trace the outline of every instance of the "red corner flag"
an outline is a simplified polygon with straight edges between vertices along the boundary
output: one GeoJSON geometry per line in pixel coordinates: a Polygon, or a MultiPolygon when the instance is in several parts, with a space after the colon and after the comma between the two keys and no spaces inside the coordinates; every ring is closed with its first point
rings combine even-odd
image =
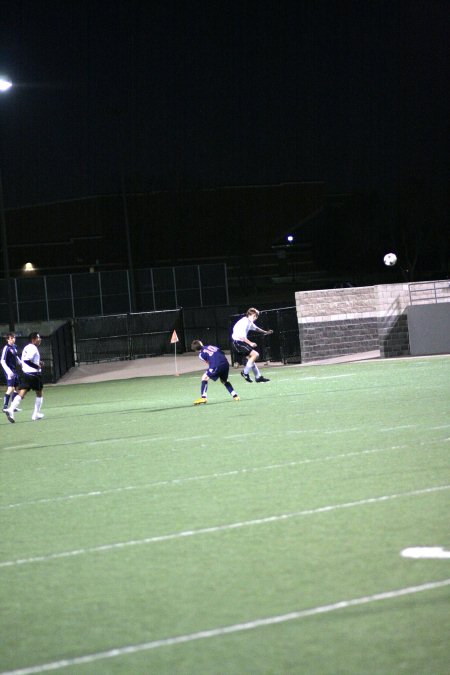
{"type": "Polygon", "coordinates": [[[170,342],[171,344],[175,343],[179,341],[179,339],[175,330],[174,330],[172,334],[170,342]]]}

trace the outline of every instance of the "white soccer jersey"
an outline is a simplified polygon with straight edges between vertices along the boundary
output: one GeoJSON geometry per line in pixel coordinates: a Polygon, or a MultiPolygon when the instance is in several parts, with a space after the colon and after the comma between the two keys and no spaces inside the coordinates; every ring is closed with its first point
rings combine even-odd
{"type": "Polygon", "coordinates": [[[250,330],[257,330],[257,328],[253,322],[247,317],[243,317],[234,325],[232,335],[232,340],[241,340],[245,337],[246,338],[250,330]]]}
{"type": "Polygon", "coordinates": [[[21,361],[22,361],[22,369],[24,373],[29,374],[35,374],[41,372],[40,363],[40,355],[36,345],[30,343],[23,349],[21,361]],[[36,364],[39,368],[34,368],[28,365],[25,361],[30,361],[36,364]]]}

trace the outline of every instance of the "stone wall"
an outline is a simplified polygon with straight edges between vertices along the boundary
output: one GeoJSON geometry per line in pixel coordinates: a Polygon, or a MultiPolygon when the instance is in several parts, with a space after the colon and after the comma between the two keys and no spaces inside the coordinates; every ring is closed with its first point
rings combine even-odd
{"type": "Polygon", "coordinates": [[[409,344],[406,312],[406,308],[410,303],[409,284],[393,284],[367,287],[329,289],[296,293],[296,304],[299,327],[302,362],[336,357],[361,352],[379,350],[382,357],[405,355],[409,354],[409,344]]]}

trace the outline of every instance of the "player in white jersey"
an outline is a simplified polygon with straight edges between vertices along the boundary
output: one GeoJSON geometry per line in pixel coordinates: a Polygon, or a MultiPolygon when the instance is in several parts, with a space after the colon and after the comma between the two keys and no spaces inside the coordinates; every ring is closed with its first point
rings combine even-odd
{"type": "Polygon", "coordinates": [[[267,335],[272,334],[273,330],[266,331],[256,326],[255,322],[259,316],[259,311],[254,308],[249,308],[244,317],[237,321],[233,328],[232,335],[232,339],[234,347],[238,353],[247,355],[247,362],[241,375],[247,382],[253,382],[249,374],[250,370],[254,371],[256,383],[267,382],[270,380],[261,375],[256,363],[259,354],[256,350],[257,344],[249,340],[247,336],[250,331],[254,331],[267,335]]]}
{"type": "Polygon", "coordinates": [[[35,391],[36,396],[34,409],[31,420],[36,421],[41,419],[45,416],[40,412],[43,400],[43,390],[42,371],[43,363],[40,358],[39,347],[41,343],[41,339],[40,334],[35,332],[30,334],[28,343],[23,350],[21,359],[22,365],[22,375],[20,378],[19,389],[9,408],[5,411],[8,419],[11,423],[15,423],[14,413],[30,389],[35,391]]]}

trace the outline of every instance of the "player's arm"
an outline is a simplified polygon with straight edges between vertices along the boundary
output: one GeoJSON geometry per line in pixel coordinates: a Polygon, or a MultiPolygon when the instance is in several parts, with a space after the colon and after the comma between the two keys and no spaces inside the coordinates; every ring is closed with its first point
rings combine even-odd
{"type": "Polygon", "coordinates": [[[34,369],[39,370],[41,366],[41,362],[40,362],[37,364],[31,360],[30,359],[26,359],[22,361],[30,367],[34,369]]]}
{"type": "Polygon", "coordinates": [[[0,363],[4,371],[8,378],[12,378],[14,374],[7,364],[5,358],[6,349],[3,349],[0,363]]]}
{"type": "Polygon", "coordinates": [[[273,334],[273,329],[265,330],[253,323],[251,329],[262,334],[267,335],[273,334]]]}

